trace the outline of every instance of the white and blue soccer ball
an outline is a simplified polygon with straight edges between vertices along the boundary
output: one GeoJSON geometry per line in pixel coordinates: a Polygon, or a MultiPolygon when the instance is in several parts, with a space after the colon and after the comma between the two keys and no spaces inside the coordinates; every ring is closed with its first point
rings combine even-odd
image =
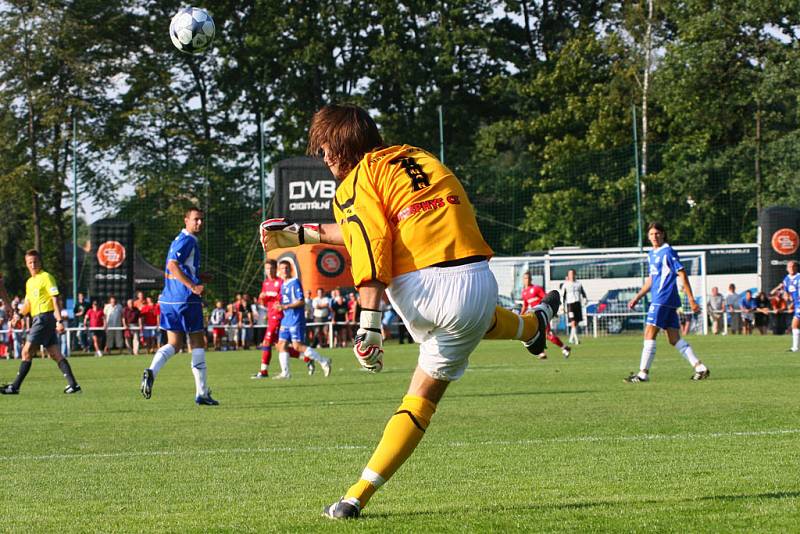
{"type": "Polygon", "coordinates": [[[170,37],[176,48],[182,52],[190,54],[201,54],[208,48],[212,41],[215,33],[215,25],[213,19],[205,9],[193,7],[186,7],[179,10],[173,17],[170,24],[170,37]]]}

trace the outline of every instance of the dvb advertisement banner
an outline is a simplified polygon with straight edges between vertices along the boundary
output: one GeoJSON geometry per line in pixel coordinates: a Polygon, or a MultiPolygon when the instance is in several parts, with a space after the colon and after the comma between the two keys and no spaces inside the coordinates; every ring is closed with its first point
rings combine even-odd
{"type": "Polygon", "coordinates": [[[120,303],[133,295],[134,268],[134,232],[133,223],[111,219],[103,219],[92,224],[90,231],[91,250],[90,255],[90,284],[89,292],[92,299],[100,298],[105,302],[110,295],[114,295],[120,303]]]}
{"type": "Polygon", "coordinates": [[[334,223],[332,204],[338,182],[320,158],[301,157],[283,160],[276,164],[274,169],[275,183],[275,189],[272,217],[285,217],[297,222],[334,223]]]}
{"type": "Polygon", "coordinates": [[[786,266],[789,260],[800,260],[800,210],[795,208],[778,206],[763,209],[759,215],[759,223],[761,258],[761,289],[767,293],[777,286],[783,279],[786,274],[786,266]]]}

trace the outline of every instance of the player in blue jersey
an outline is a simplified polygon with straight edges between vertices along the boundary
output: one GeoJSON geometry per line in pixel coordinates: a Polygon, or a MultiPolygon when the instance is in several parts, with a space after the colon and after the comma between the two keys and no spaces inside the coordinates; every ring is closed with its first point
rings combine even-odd
{"type": "Polygon", "coordinates": [[[305,304],[303,289],[298,278],[292,278],[292,264],[287,260],[282,260],[278,266],[278,274],[284,281],[282,285],[280,303],[275,306],[276,310],[283,311],[284,315],[281,321],[277,346],[281,371],[274,379],[286,379],[291,378],[289,366],[290,355],[287,349],[290,344],[297,352],[314,361],[318,362],[323,370],[324,376],[329,376],[331,371],[331,360],[322,356],[315,350],[304,343],[306,331],[305,304]]]}
{"type": "Polygon", "coordinates": [[[651,303],[648,310],[644,335],[644,344],[640,364],[640,371],[627,377],[625,382],[634,383],[648,382],[649,378],[649,371],[656,352],[656,339],[659,329],[666,330],[669,341],[695,369],[691,380],[702,380],[709,377],[710,371],[696,356],[692,348],[686,340],[681,338],[679,321],[677,310],[681,305],[676,282],[680,279],[690,307],[693,313],[697,313],[700,309],[694,298],[687,274],[676,253],[666,241],[667,236],[664,228],[659,222],[653,222],[648,227],[648,238],[654,248],[648,253],[649,275],[640,291],[629,303],[629,308],[633,309],[639,300],[649,291],[651,292],[651,303]]]}
{"type": "Polygon", "coordinates": [[[781,290],[789,294],[793,304],[794,311],[791,324],[792,334],[792,345],[789,351],[797,353],[800,349],[800,271],[800,266],[797,261],[792,260],[787,263],[787,274],[781,283],[772,290],[770,294],[774,294],[781,290]]]}
{"type": "Polygon", "coordinates": [[[187,340],[191,349],[191,366],[196,385],[196,393],[195,402],[199,405],[219,405],[217,401],[212,398],[206,382],[206,360],[205,356],[206,338],[202,309],[202,296],[204,287],[199,278],[200,253],[197,235],[201,229],[203,221],[203,212],[194,206],[185,211],[184,219],[185,227],[172,242],[166,260],[164,289],[159,298],[160,316],[160,327],[167,332],[167,343],[159,348],[153,358],[150,367],[144,370],[140,391],[147,400],[152,396],[153,383],[159,371],[174,354],[182,349],[187,340]]]}

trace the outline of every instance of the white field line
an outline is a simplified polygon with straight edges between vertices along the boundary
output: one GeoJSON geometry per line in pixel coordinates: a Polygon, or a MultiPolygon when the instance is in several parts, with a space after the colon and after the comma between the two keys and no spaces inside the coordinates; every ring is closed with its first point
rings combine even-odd
{"type": "MultiPolygon", "coordinates": [[[[706,433],[650,434],[623,436],[582,436],[559,438],[549,438],[518,440],[494,440],[467,442],[462,441],[437,444],[429,442],[428,446],[452,448],[456,447],[515,446],[593,442],[629,442],[697,440],[708,439],[739,438],[779,436],[800,434],[800,429],[779,429],[755,431],[741,431],[706,433]]],[[[356,445],[330,445],[320,446],[245,448],[196,449],[151,451],[133,451],[98,453],[76,453],[33,455],[18,455],[0,456],[0,462],[33,461],[72,459],[151,457],[183,456],[188,455],[244,455],[274,453],[300,453],[345,450],[371,450],[374,446],[356,445]]]]}

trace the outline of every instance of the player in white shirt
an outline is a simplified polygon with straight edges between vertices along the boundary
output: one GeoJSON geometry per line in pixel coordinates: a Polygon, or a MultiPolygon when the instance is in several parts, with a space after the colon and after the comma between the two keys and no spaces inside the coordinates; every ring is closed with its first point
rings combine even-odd
{"type": "Polygon", "coordinates": [[[583,319],[583,306],[587,300],[587,296],[581,283],[576,280],[576,270],[570,269],[567,274],[566,281],[561,285],[562,301],[564,309],[567,314],[570,327],[569,343],[579,344],[578,333],[578,325],[583,319]]]}

